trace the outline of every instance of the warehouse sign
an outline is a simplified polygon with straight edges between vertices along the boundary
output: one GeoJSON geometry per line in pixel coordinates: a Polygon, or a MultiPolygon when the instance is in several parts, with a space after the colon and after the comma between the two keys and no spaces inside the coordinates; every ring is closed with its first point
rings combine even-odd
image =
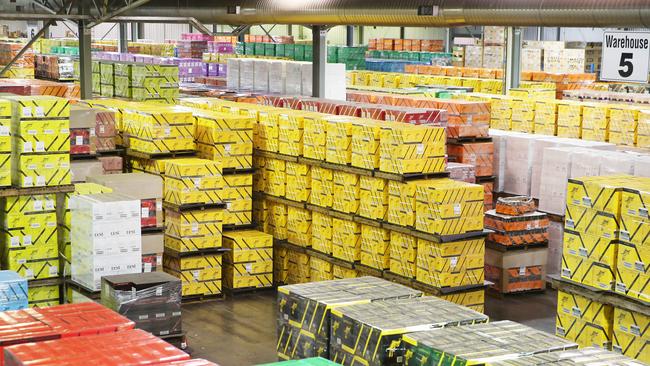
{"type": "Polygon", "coordinates": [[[607,31],[604,34],[602,51],[601,80],[607,81],[630,82],[646,83],[648,79],[650,56],[650,32],[633,32],[607,31]]]}

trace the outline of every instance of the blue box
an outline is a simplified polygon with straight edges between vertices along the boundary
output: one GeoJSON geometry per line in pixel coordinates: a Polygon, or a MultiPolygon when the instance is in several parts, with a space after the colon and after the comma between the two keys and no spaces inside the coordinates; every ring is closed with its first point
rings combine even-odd
{"type": "Polygon", "coordinates": [[[24,309],[28,307],[28,281],[17,273],[9,270],[2,270],[0,273],[0,311],[24,309]]]}

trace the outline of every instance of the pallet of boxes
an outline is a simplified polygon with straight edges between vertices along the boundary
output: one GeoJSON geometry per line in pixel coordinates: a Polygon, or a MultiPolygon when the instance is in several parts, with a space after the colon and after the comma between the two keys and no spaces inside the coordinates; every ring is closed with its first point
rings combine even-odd
{"type": "Polygon", "coordinates": [[[548,234],[549,220],[546,214],[536,211],[536,206],[532,198],[523,196],[498,199],[495,210],[487,211],[485,215],[485,227],[492,231],[488,236],[486,243],[485,272],[487,280],[493,283],[492,288],[501,293],[509,293],[529,291],[544,291],[546,287],[546,264],[548,252],[548,234]]]}
{"type": "Polygon", "coordinates": [[[0,180],[1,211],[4,224],[2,238],[2,269],[14,271],[28,280],[29,306],[42,306],[59,304],[61,277],[58,244],[58,199],[75,188],[70,184],[69,102],[62,98],[46,96],[5,96],[0,101],[0,130],[4,130],[0,137],[0,164],[3,168],[0,180]]]}
{"type": "Polygon", "coordinates": [[[584,347],[595,346],[616,351],[645,363],[650,361],[650,354],[647,348],[650,338],[647,328],[650,320],[650,296],[648,289],[650,278],[647,264],[650,260],[648,245],[646,241],[649,224],[647,212],[650,194],[650,179],[621,175],[572,178],[568,180],[566,213],[561,278],[555,281],[558,291],[556,334],[574,341],[584,347]]]}

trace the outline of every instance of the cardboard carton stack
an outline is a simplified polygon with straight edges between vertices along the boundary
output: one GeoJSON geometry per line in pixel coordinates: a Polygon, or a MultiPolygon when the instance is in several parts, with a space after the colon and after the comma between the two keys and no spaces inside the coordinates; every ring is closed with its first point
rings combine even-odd
{"type": "Polygon", "coordinates": [[[182,107],[170,106],[158,106],[141,103],[131,109],[125,109],[122,118],[122,123],[125,139],[132,150],[148,154],[165,153],[180,151],[195,150],[194,136],[195,132],[194,118],[191,111],[182,107]]]}
{"type": "Polygon", "coordinates": [[[217,295],[221,293],[222,265],[222,231],[223,211],[221,197],[224,181],[220,164],[209,160],[194,158],[184,158],[165,161],[164,204],[168,205],[165,211],[165,254],[163,259],[165,271],[181,279],[183,296],[217,295]]]}
{"type": "Polygon", "coordinates": [[[179,279],[163,272],[142,273],[106,276],[102,278],[101,303],[105,306],[123,315],[135,323],[136,328],[144,330],[157,336],[164,336],[182,333],[181,307],[181,284],[179,279]]]}
{"type": "Polygon", "coordinates": [[[348,359],[362,360],[371,365],[389,364],[403,359],[405,353],[400,350],[395,351],[388,349],[394,344],[399,344],[403,336],[410,333],[430,329],[462,326],[487,322],[487,316],[461,306],[433,297],[419,297],[409,299],[387,300],[340,307],[332,310],[331,315],[332,331],[330,339],[330,357],[334,362],[344,363],[348,359]],[[367,339],[364,343],[356,342],[359,338],[367,339]]]}
{"type": "Polygon", "coordinates": [[[278,331],[279,339],[277,349],[279,358],[286,360],[321,356],[328,358],[330,345],[331,313],[332,309],[345,305],[393,299],[420,297],[422,293],[397,284],[373,277],[362,277],[358,278],[308,283],[279,287],[278,292],[278,331]]]}
{"type": "Polygon", "coordinates": [[[26,309],[28,306],[28,283],[26,279],[18,274],[17,272],[8,270],[2,270],[0,273],[0,288],[2,288],[0,299],[0,307],[1,311],[26,309]]]}
{"type": "Polygon", "coordinates": [[[574,341],[581,347],[599,347],[605,349],[612,349],[612,339],[614,308],[610,305],[604,304],[579,295],[562,291],[558,291],[558,300],[556,322],[556,335],[574,341]]]}
{"type": "Polygon", "coordinates": [[[486,251],[486,278],[494,283],[493,288],[500,292],[505,293],[545,289],[546,284],[545,280],[547,255],[549,221],[547,215],[536,211],[534,201],[529,197],[514,197],[512,198],[500,198],[496,204],[496,209],[486,212],[485,221],[485,227],[493,231],[488,236],[488,247],[486,251]]]}
{"type": "Polygon", "coordinates": [[[223,248],[229,249],[224,256],[224,271],[223,275],[224,287],[232,290],[239,289],[270,287],[273,285],[273,236],[254,230],[244,230],[242,231],[232,231],[224,234],[223,243],[223,248]]]}
{"type": "Polygon", "coordinates": [[[75,223],[72,227],[71,234],[72,280],[90,291],[99,291],[101,287],[101,277],[105,275],[139,273],[142,267],[140,201],[115,193],[101,193],[103,194],[79,195],[70,197],[71,221],[75,223]]]}

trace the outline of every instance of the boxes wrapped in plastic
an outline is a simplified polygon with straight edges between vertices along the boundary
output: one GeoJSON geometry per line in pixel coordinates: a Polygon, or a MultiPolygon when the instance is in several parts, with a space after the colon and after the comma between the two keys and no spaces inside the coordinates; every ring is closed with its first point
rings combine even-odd
{"type": "MultiPolygon", "coordinates": [[[[254,71],[255,59],[240,59],[239,64],[239,90],[254,90],[254,78],[255,80],[254,71]]],[[[228,67],[230,71],[230,66],[228,66],[228,67]]]]}
{"type": "Polygon", "coordinates": [[[226,74],[227,88],[237,90],[240,88],[240,59],[236,58],[230,58],[226,61],[227,63],[227,72],[226,74]]]}
{"type": "Polygon", "coordinates": [[[270,93],[275,94],[286,94],[287,63],[285,61],[274,60],[269,62],[269,89],[270,93]]]}
{"type": "Polygon", "coordinates": [[[106,276],[102,278],[101,300],[102,304],[135,322],[136,328],[142,329],[158,336],[162,336],[181,333],[182,329],[181,316],[181,280],[164,272],[150,272],[133,274],[106,276]]]}
{"type": "Polygon", "coordinates": [[[269,93],[269,79],[270,61],[262,59],[254,60],[253,73],[254,78],[253,83],[253,90],[257,92],[269,93]]]}

